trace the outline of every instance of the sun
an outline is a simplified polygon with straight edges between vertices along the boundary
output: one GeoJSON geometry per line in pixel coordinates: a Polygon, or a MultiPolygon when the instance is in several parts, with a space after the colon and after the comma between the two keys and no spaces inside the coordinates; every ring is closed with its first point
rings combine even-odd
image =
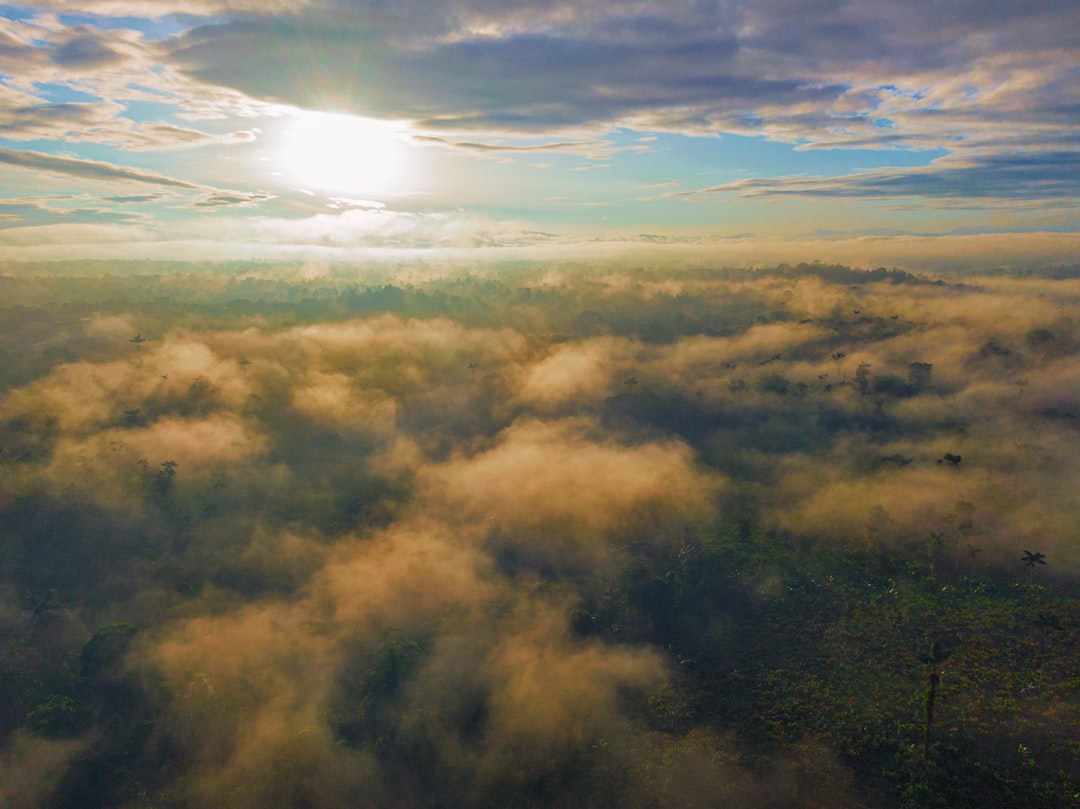
{"type": "Polygon", "coordinates": [[[311,189],[332,193],[374,195],[400,190],[406,181],[405,143],[401,123],[337,114],[308,112],[294,117],[283,134],[277,162],[286,180],[311,189]]]}

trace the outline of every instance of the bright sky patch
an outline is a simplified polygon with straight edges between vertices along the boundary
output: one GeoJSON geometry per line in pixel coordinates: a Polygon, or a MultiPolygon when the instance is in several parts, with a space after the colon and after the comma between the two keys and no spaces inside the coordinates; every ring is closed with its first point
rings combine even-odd
{"type": "Polygon", "coordinates": [[[1080,5],[1050,0],[984,5],[947,4],[926,15],[904,0],[718,2],[705,4],[443,0],[265,2],[261,0],[45,0],[0,6],[0,144],[8,149],[0,166],[0,247],[86,246],[179,238],[231,254],[254,233],[284,233],[361,248],[389,243],[410,248],[439,244],[505,246],[560,242],[726,239],[751,233],[769,240],[842,233],[851,238],[913,235],[1080,233],[1080,83],[1076,82],[1080,5]],[[95,228],[105,221],[139,223],[136,227],[95,228]],[[169,191],[142,199],[147,184],[169,191]]]}

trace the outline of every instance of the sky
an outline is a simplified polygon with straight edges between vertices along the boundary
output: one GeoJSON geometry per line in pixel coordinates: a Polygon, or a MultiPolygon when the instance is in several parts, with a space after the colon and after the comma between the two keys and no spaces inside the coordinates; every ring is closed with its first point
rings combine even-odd
{"type": "Polygon", "coordinates": [[[665,246],[747,262],[774,257],[914,265],[927,256],[966,256],[975,261],[1074,261],[1080,240],[1080,5],[1059,0],[766,0],[762,2],[623,0],[302,0],[47,0],[41,3],[0,5],[0,245],[7,259],[348,257],[376,252],[455,251],[465,255],[560,255],[665,246]]]}

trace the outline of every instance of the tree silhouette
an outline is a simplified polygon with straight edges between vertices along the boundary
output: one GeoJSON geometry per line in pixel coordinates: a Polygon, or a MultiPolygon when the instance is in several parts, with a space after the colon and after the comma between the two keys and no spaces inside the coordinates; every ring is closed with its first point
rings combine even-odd
{"type": "Polygon", "coordinates": [[[137,350],[141,350],[141,344],[147,340],[143,337],[140,332],[128,341],[135,345],[137,350]]]}
{"type": "MultiPolygon", "coordinates": [[[[982,553],[983,549],[975,546],[970,543],[966,543],[966,552],[969,558],[972,569],[975,568],[978,556],[982,553]]],[[[968,585],[969,595],[974,585],[974,577],[973,573],[969,573],[966,578],[968,585]]]]}
{"type": "Polygon", "coordinates": [[[861,362],[856,370],[855,379],[856,385],[862,395],[868,395],[871,389],[870,364],[865,362],[861,362]]]}
{"type": "Polygon", "coordinates": [[[476,378],[476,372],[479,366],[477,362],[469,362],[467,366],[471,373],[472,383],[475,384],[476,378]]]}
{"type": "Polygon", "coordinates": [[[1023,550],[1024,556],[1020,559],[1030,571],[1033,571],[1037,565],[1047,566],[1045,554],[1038,552],[1031,552],[1027,550],[1023,550]]]}
{"type": "Polygon", "coordinates": [[[846,353],[842,352],[836,352],[831,355],[831,358],[838,368],[836,370],[837,376],[842,383],[844,381],[844,377],[841,373],[840,368],[842,360],[846,358],[846,353]]]}
{"type": "Polygon", "coordinates": [[[935,580],[937,559],[940,553],[945,547],[945,534],[941,532],[928,531],[929,545],[929,553],[928,557],[929,563],[929,575],[931,580],[935,580]]]}
{"type": "Polygon", "coordinates": [[[903,455],[899,453],[897,453],[890,455],[881,457],[881,463],[891,463],[895,464],[899,467],[904,467],[911,464],[913,460],[912,458],[903,455]]]}
{"type": "Polygon", "coordinates": [[[939,641],[935,639],[932,643],[928,652],[919,652],[918,659],[929,666],[929,671],[926,688],[925,721],[923,744],[923,757],[927,757],[934,716],[934,712],[937,694],[937,688],[940,681],[941,671],[941,664],[951,655],[950,651],[944,649],[939,641]]]}
{"type": "Polygon", "coordinates": [[[870,510],[868,514],[866,525],[867,536],[872,544],[882,538],[893,524],[893,520],[891,516],[884,506],[879,503],[873,506],[870,510]]]}
{"type": "Polygon", "coordinates": [[[246,374],[246,367],[253,363],[245,356],[244,356],[237,362],[241,368],[242,372],[246,374]]]}
{"type": "Polygon", "coordinates": [[[1033,568],[1037,565],[1047,566],[1045,554],[1038,552],[1031,552],[1027,550],[1023,550],[1024,555],[1021,560],[1028,568],[1033,568]]]}
{"type": "Polygon", "coordinates": [[[167,460],[161,464],[161,469],[159,469],[155,476],[155,484],[158,491],[162,496],[168,498],[171,494],[174,484],[176,469],[178,465],[175,461],[167,460]]]}
{"type": "Polygon", "coordinates": [[[628,392],[632,393],[633,387],[638,384],[638,380],[634,376],[630,376],[624,380],[624,384],[626,384],[628,388],[628,392]]]}
{"type": "Polygon", "coordinates": [[[908,367],[908,380],[911,387],[918,391],[925,389],[930,383],[933,364],[924,362],[911,362],[908,367]]]}
{"type": "Polygon", "coordinates": [[[1044,553],[1024,550],[1024,555],[1020,561],[1024,564],[1028,571],[1029,586],[1033,581],[1035,570],[1038,566],[1047,566],[1046,558],[1044,553]]]}

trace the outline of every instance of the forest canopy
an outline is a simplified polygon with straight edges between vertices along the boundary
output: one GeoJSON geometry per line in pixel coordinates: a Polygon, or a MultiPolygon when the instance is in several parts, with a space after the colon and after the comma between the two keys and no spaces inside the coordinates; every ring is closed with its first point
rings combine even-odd
{"type": "Polygon", "coordinates": [[[1080,799],[1080,612],[1076,571],[1080,562],[1080,277],[1068,268],[944,277],[816,264],[743,269],[518,263],[501,265],[68,262],[0,267],[0,804],[15,807],[790,807],[1063,807],[1080,799]]]}

